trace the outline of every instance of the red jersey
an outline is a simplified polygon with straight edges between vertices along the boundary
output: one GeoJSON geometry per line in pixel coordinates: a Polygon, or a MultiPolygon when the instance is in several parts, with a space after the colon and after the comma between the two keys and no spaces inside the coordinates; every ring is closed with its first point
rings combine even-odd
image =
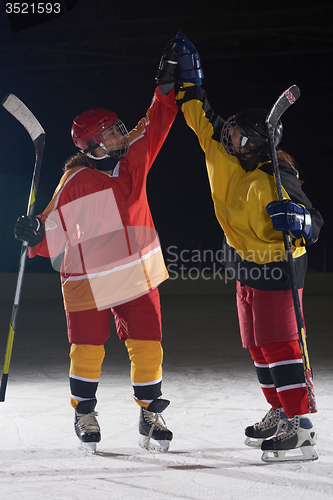
{"type": "Polygon", "coordinates": [[[82,166],[71,168],[63,175],[50,203],[41,216],[45,224],[45,237],[39,245],[28,250],[29,258],[38,255],[54,258],[65,249],[60,269],[65,309],[69,311],[78,311],[111,307],[126,302],[146,293],[166,279],[168,275],[148,204],[146,192],[146,181],[147,175],[168,133],[177,113],[174,90],[167,95],[163,95],[157,86],[150,108],[146,115],[130,133],[130,142],[128,154],[115,167],[112,176],[104,172],[82,166]]]}

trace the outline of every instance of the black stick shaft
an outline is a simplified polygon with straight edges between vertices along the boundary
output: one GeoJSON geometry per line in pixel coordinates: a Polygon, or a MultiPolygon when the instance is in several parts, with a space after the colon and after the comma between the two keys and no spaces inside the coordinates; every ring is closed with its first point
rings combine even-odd
{"type": "MultiPolygon", "coordinates": [[[[15,294],[8,336],[3,371],[0,388],[0,402],[4,402],[6,391],[10,364],[12,352],[14,337],[16,329],[17,318],[20,301],[28,247],[27,241],[22,243],[19,265],[15,294]]],[[[36,156],[27,210],[27,215],[31,217],[34,213],[40,174],[43,153],[45,141],[45,134],[41,133],[33,142],[34,142],[36,156]]]]}
{"type": "MultiPolygon", "coordinates": [[[[289,235],[287,231],[283,231],[283,237],[290,282],[294,307],[299,339],[299,343],[302,354],[304,369],[304,374],[308,395],[310,412],[314,414],[317,410],[313,387],[312,375],[306,343],[304,323],[303,318],[298,290],[298,286],[294,260],[293,257],[289,235]]],[[[276,149],[274,143],[274,137],[277,118],[273,119],[271,123],[268,121],[270,116],[274,118],[273,108],[266,121],[269,137],[270,150],[274,173],[277,193],[280,201],[284,199],[276,149]]],[[[288,103],[285,103],[285,110],[299,97],[299,90],[297,86],[298,94],[296,98],[288,103]]],[[[280,117],[283,112],[281,107],[278,111],[280,117]]],[[[282,101],[284,94],[279,98],[280,104],[282,101]]]]}

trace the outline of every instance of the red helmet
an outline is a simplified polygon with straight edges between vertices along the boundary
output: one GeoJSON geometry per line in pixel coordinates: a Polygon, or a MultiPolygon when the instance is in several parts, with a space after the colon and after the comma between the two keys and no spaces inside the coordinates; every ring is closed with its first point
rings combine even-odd
{"type": "MultiPolygon", "coordinates": [[[[126,138],[126,144],[121,150],[113,151],[107,151],[106,149],[107,156],[112,156],[119,158],[124,157],[128,150],[128,132],[124,124],[118,118],[115,112],[102,108],[93,108],[77,116],[73,121],[71,132],[72,138],[74,143],[80,150],[88,155],[101,144],[101,133],[113,127],[117,127],[118,131],[126,138]]],[[[103,150],[105,148],[102,143],[103,150]]]]}

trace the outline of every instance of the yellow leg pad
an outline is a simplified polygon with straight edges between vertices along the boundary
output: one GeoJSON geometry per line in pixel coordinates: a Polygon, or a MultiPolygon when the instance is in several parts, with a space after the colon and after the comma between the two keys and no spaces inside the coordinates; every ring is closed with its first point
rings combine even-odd
{"type": "Polygon", "coordinates": [[[134,390],[134,399],[139,405],[147,407],[152,400],[161,396],[162,362],[163,360],[163,350],[160,341],[148,341],[128,339],[125,343],[128,350],[128,354],[131,361],[131,379],[134,390]]]}
{"type": "MultiPolygon", "coordinates": [[[[72,344],[70,352],[71,363],[70,367],[71,385],[71,389],[77,392],[78,387],[78,383],[75,379],[75,377],[79,377],[81,381],[81,393],[82,389],[82,382],[87,387],[93,387],[93,389],[88,389],[88,393],[86,394],[82,394],[83,397],[93,397],[88,394],[91,391],[95,393],[101,373],[101,368],[105,354],[105,350],[103,345],[98,346],[92,345],[80,345],[72,344]]],[[[75,409],[80,401],[71,397],[71,406],[75,409]]]]}
{"type": "Polygon", "coordinates": [[[98,346],[92,345],[80,345],[72,344],[70,352],[71,363],[70,368],[70,374],[81,378],[96,380],[100,378],[101,371],[101,367],[104,359],[105,354],[105,350],[103,345],[98,346]]]}
{"type": "Polygon", "coordinates": [[[125,343],[131,363],[131,381],[135,383],[147,383],[159,380],[162,376],[162,372],[163,350],[160,342],[156,341],[148,341],[127,339],[125,343]]]}

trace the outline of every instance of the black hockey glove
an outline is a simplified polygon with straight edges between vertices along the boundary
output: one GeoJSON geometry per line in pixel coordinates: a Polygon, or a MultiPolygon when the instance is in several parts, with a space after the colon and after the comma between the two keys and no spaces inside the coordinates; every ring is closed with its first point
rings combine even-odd
{"type": "Polygon", "coordinates": [[[164,49],[160,61],[157,73],[155,79],[157,85],[177,82],[179,77],[178,76],[179,74],[177,60],[177,54],[175,49],[176,45],[176,38],[172,38],[168,43],[164,49]]]}
{"type": "Polygon", "coordinates": [[[40,243],[44,239],[45,230],[43,222],[37,217],[30,217],[25,215],[18,218],[15,225],[14,230],[14,235],[17,240],[26,241],[30,247],[33,247],[40,243]]]}

